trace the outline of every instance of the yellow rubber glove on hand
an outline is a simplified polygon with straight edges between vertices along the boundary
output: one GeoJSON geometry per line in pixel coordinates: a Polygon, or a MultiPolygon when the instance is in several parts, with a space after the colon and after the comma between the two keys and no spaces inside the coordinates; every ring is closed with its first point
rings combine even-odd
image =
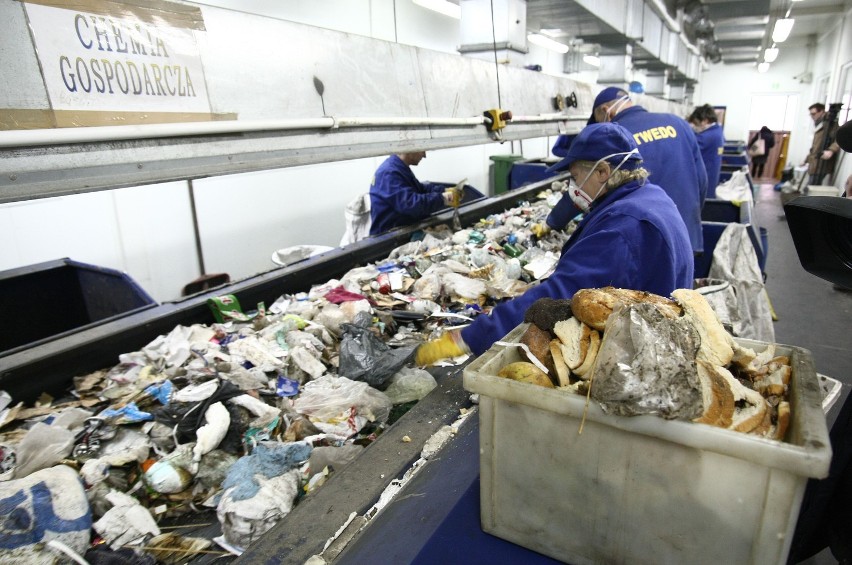
{"type": "Polygon", "coordinates": [[[546,224],[536,223],[531,226],[531,231],[536,237],[540,239],[546,235],[550,232],[550,227],[546,224]]]}
{"type": "Polygon", "coordinates": [[[443,195],[445,204],[445,205],[451,207],[458,208],[461,202],[463,195],[463,191],[454,187],[444,191],[443,195]]]}
{"type": "Polygon", "coordinates": [[[446,332],[436,339],[425,342],[418,347],[415,357],[415,364],[419,366],[431,365],[436,361],[442,359],[456,357],[470,352],[469,348],[465,343],[458,331],[446,332]]]}

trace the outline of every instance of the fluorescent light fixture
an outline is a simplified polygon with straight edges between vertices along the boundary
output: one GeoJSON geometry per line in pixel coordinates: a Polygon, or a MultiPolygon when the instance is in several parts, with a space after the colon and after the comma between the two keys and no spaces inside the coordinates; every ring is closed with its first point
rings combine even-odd
{"type": "Polygon", "coordinates": [[[600,61],[599,57],[592,55],[584,55],[583,57],[583,61],[587,64],[591,65],[592,66],[599,67],[600,65],[600,61]]]}
{"type": "Polygon", "coordinates": [[[767,62],[762,62],[758,64],[757,69],[759,73],[766,73],[771,65],[767,62]]]}
{"type": "Polygon", "coordinates": [[[527,38],[529,42],[534,44],[559,53],[567,53],[570,48],[566,45],[553,40],[543,35],[534,33],[528,34],[527,38]]]}
{"type": "Polygon", "coordinates": [[[773,47],[765,49],[764,54],[764,60],[766,63],[770,63],[774,62],[777,58],[779,54],[779,49],[776,47],[773,47]]]}
{"type": "Polygon", "coordinates": [[[794,18],[785,18],[776,20],[772,35],[773,42],[780,43],[786,40],[789,36],[794,23],[794,18]]]}
{"type": "Polygon", "coordinates": [[[414,3],[428,9],[456,19],[461,19],[461,11],[460,6],[446,0],[413,0],[414,3]]]}

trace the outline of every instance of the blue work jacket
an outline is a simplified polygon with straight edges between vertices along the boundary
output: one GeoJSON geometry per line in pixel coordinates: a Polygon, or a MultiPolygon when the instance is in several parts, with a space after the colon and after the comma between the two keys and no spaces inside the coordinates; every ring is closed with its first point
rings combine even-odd
{"type": "Polygon", "coordinates": [[[612,121],[624,127],[632,133],[644,162],[643,167],[650,172],[649,181],[661,187],[673,200],[686,225],[694,253],[703,252],[703,233],[701,223],[701,212],[707,192],[707,174],[693,130],[688,123],[673,114],[649,112],[640,106],[633,106],[618,113],[612,121]]]}
{"type": "Polygon", "coordinates": [[[696,135],[697,140],[702,158],[705,166],[708,181],[707,188],[707,198],[715,198],[715,191],[719,181],[720,174],[725,141],[722,128],[716,123],[712,123],[706,129],[696,135]]]}
{"type": "Polygon", "coordinates": [[[460,334],[473,353],[479,355],[523,321],[527,308],[540,297],[571,298],[578,289],[609,286],[647,291],[667,297],[676,288],[692,288],[694,260],[686,228],[673,202],[659,186],[646,182],[631,181],[596,200],[563,249],[561,257],[552,275],[520,296],[496,306],[489,315],[481,315],[460,334]]]}
{"type": "Polygon", "coordinates": [[[370,189],[371,213],[371,235],[382,233],[396,227],[410,225],[425,219],[431,214],[445,207],[443,196],[444,186],[433,183],[421,183],[406,164],[396,155],[391,155],[376,170],[370,189]]]}

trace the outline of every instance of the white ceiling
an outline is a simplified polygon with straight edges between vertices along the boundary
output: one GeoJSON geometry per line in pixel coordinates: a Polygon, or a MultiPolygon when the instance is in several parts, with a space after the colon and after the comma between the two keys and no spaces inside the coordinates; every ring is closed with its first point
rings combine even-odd
{"type": "MultiPolygon", "coordinates": [[[[647,5],[657,4],[665,7],[670,17],[681,25],[688,39],[705,53],[709,63],[748,63],[761,61],[763,49],[773,46],[771,36],[775,20],[788,15],[795,20],[790,38],[795,39],[813,35],[817,37],[831,26],[850,6],[849,0],[805,0],[799,1],[781,0],[644,0],[647,5]]],[[[527,30],[533,32],[543,29],[560,29],[561,33],[553,39],[580,47],[585,51],[593,51],[601,43],[631,42],[604,22],[612,18],[601,17],[595,10],[611,10],[621,5],[626,12],[631,2],[605,1],[592,2],[581,0],[527,0],[527,30]]]]}

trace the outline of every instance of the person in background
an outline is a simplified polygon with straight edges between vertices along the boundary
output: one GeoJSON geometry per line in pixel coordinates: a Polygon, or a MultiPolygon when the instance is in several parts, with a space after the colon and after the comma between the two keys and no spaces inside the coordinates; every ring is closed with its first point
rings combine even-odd
{"type": "Polygon", "coordinates": [[[838,127],[837,121],[828,123],[828,116],[825,110],[825,105],[821,103],[813,103],[808,109],[815,126],[815,131],[810,150],[803,164],[808,164],[808,172],[810,176],[810,184],[821,185],[824,177],[833,173],[840,148],[835,140],[838,127]],[[826,136],[829,142],[826,143],[826,136]]]}
{"type": "Polygon", "coordinates": [[[458,207],[463,197],[462,192],[442,184],[426,182],[422,183],[416,178],[410,167],[418,165],[426,155],[425,151],[392,154],[377,169],[370,187],[371,220],[370,235],[380,234],[393,228],[413,224],[448,206],[458,207]]]}
{"type": "MultiPolygon", "coordinates": [[[[701,212],[707,192],[707,174],[695,135],[688,123],[674,114],[649,112],[631,101],[627,92],[617,87],[607,87],[597,95],[588,124],[614,122],[622,126],[630,132],[641,153],[652,182],[662,188],[674,202],[687,228],[694,254],[703,253],[703,233],[701,223],[701,212]]],[[[564,225],[556,226],[554,219],[572,218],[576,213],[566,213],[565,208],[572,204],[563,197],[554,209],[547,223],[551,228],[564,229],[564,225]]]]}
{"type": "Polygon", "coordinates": [[[696,107],[687,120],[692,126],[694,131],[707,174],[707,197],[715,197],[715,190],[719,182],[725,140],[723,131],[718,123],[718,119],[715,109],[708,104],[696,107]]]}
{"type": "Polygon", "coordinates": [[[586,214],[563,248],[561,257],[552,275],[520,296],[494,307],[490,314],[478,316],[473,323],[460,331],[448,332],[418,347],[415,362],[419,365],[428,365],[441,358],[458,356],[468,351],[480,355],[522,321],[527,308],[540,297],[571,298],[578,289],[608,286],[647,291],[667,296],[676,288],[692,288],[694,259],[686,227],[673,202],[660,187],[647,181],[649,173],[643,166],[642,158],[631,133],[618,124],[602,123],[588,126],[577,136],[564,159],[554,167],[558,170],[569,169],[576,182],[567,190],[567,198],[586,214]]]}
{"type": "Polygon", "coordinates": [[[762,177],[764,173],[764,169],[770,150],[775,146],[775,137],[773,132],[766,126],[762,126],[760,130],[753,135],[749,141],[748,146],[748,153],[750,157],[751,176],[755,180],[762,177]]]}

